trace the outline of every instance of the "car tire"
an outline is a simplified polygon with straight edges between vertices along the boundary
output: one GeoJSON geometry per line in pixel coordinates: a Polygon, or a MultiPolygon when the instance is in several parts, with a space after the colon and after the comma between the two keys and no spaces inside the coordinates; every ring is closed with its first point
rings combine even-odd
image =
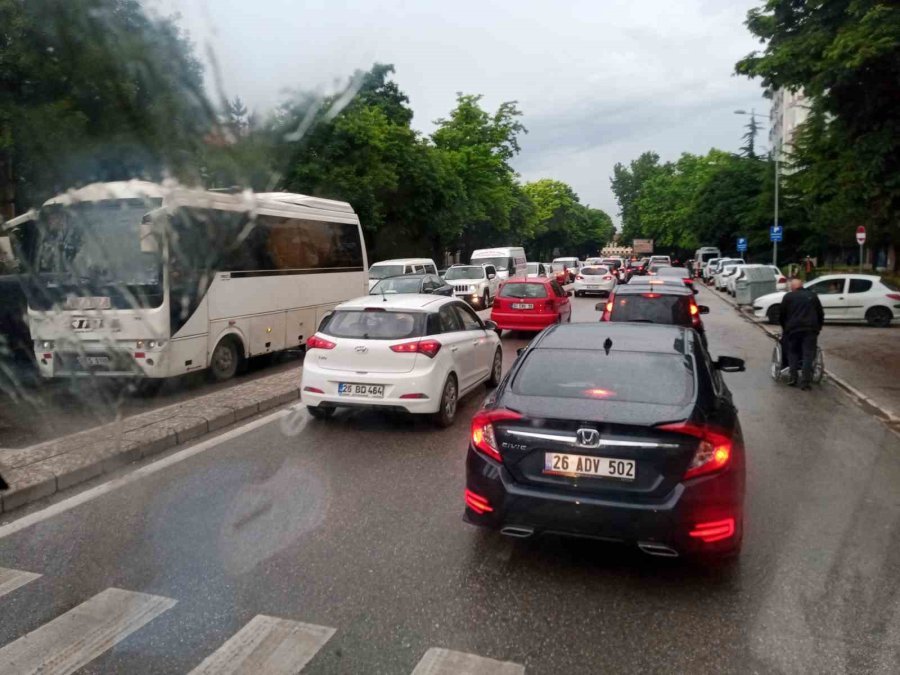
{"type": "Polygon", "coordinates": [[[577,291],[576,289],[575,293],[575,297],[581,297],[585,294],[581,291],[577,291]]]}
{"type": "Polygon", "coordinates": [[[307,410],[312,417],[319,420],[326,420],[332,417],[336,410],[334,407],[307,406],[307,410]]]}
{"type": "Polygon", "coordinates": [[[866,312],[865,317],[867,322],[870,326],[883,328],[889,326],[893,319],[893,315],[891,311],[884,307],[872,307],[866,312]]]}
{"type": "Polygon", "coordinates": [[[432,420],[435,425],[442,428],[446,428],[451,426],[455,419],[458,406],[458,387],[456,377],[452,372],[447,378],[443,388],[440,402],[440,406],[437,412],[432,415],[432,420]]]}
{"type": "Polygon", "coordinates": [[[238,349],[238,341],[231,337],[227,336],[219,341],[214,350],[210,360],[210,371],[213,379],[220,382],[231,379],[237,371],[241,362],[241,356],[238,349]]]}
{"type": "Polygon", "coordinates": [[[780,320],[780,304],[774,304],[769,307],[766,312],[766,317],[769,324],[779,324],[780,320]]]}
{"type": "Polygon", "coordinates": [[[502,350],[498,347],[495,353],[490,376],[486,383],[487,386],[491,388],[496,388],[499,384],[502,378],[502,350]]]}

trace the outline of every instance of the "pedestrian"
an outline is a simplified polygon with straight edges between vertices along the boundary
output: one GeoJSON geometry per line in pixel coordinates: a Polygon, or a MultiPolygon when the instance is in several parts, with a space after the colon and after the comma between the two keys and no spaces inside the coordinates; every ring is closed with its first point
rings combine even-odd
{"type": "Polygon", "coordinates": [[[813,365],[817,354],[817,338],[824,322],[824,311],[818,295],[804,288],[801,279],[793,278],[790,282],[790,290],[781,300],[780,322],[783,330],[783,344],[787,351],[790,376],[789,386],[799,386],[803,390],[811,389],[813,365]]]}
{"type": "Polygon", "coordinates": [[[815,265],[809,255],[807,255],[804,262],[804,267],[806,279],[807,281],[814,278],[815,270],[815,265]]]}

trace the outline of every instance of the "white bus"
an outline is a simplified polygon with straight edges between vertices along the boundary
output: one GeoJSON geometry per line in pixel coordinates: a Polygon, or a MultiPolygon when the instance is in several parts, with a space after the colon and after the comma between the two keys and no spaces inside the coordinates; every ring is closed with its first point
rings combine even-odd
{"type": "Polygon", "coordinates": [[[474,265],[493,265],[499,278],[504,279],[516,277],[525,278],[527,274],[527,262],[524,247],[498,247],[494,248],[474,250],[469,261],[474,265]]]}
{"type": "Polygon", "coordinates": [[[287,193],[230,194],[136,181],[89,185],[48,200],[39,211],[29,248],[28,319],[40,372],[45,378],[91,376],[164,378],[209,368],[217,380],[229,379],[247,358],[300,346],[315,332],[322,318],[338,304],[367,293],[367,257],[358,217],[347,203],[287,193]]]}

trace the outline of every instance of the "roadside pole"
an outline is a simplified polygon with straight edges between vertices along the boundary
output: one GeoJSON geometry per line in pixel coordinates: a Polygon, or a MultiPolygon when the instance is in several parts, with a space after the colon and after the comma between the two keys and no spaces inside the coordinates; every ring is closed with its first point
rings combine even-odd
{"type": "Polygon", "coordinates": [[[861,275],[863,271],[863,262],[864,246],[866,239],[866,230],[864,226],[858,226],[856,230],[856,240],[859,246],[859,271],[861,275]]]}
{"type": "MultiPolygon", "coordinates": [[[[779,222],[779,187],[780,169],[779,165],[780,159],[780,147],[775,151],[774,176],[774,209],[773,234],[777,227],[780,233],[779,222]]],[[[773,237],[773,265],[777,267],[777,243],[781,236],[777,239],[773,237]]]]}

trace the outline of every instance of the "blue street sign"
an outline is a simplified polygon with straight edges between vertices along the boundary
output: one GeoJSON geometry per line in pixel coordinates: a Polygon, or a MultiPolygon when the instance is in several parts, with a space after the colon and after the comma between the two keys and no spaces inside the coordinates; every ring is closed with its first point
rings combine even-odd
{"type": "Polygon", "coordinates": [[[778,242],[782,241],[783,237],[783,227],[780,225],[774,225],[770,227],[770,241],[774,242],[778,242]]]}
{"type": "Polygon", "coordinates": [[[737,252],[745,252],[747,249],[747,239],[743,237],[739,237],[737,240],[737,252]]]}

